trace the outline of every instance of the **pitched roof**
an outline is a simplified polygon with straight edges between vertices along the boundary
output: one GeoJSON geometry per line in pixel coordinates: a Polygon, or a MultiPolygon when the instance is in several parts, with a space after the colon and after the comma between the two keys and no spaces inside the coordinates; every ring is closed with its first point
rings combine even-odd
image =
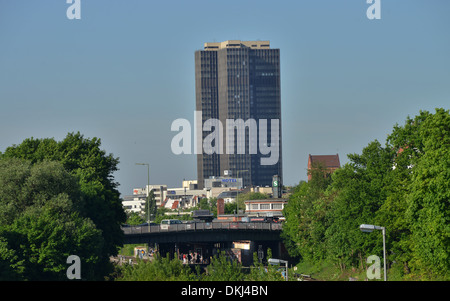
{"type": "Polygon", "coordinates": [[[178,207],[179,201],[174,201],[172,205],[171,209],[177,209],[178,207]]]}
{"type": "Polygon", "coordinates": [[[338,154],[334,155],[313,155],[309,154],[309,161],[308,168],[310,168],[313,164],[318,163],[318,162],[323,164],[325,168],[339,168],[340,166],[339,156],[338,154]]]}

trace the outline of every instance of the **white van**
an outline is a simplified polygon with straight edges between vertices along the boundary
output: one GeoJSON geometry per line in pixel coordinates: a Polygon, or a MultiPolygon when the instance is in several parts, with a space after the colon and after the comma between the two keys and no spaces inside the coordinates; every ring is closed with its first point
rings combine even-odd
{"type": "Polygon", "coordinates": [[[166,219],[161,221],[161,225],[160,226],[161,230],[168,230],[170,225],[182,224],[182,222],[180,220],[176,219],[166,219]]]}

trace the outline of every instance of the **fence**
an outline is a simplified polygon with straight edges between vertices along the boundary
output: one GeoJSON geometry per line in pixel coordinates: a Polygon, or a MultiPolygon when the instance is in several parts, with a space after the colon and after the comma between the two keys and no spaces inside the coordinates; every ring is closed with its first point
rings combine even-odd
{"type": "Polygon", "coordinates": [[[194,223],[187,223],[167,225],[134,226],[124,227],[122,229],[125,235],[130,235],[152,233],[178,232],[185,231],[198,231],[221,230],[259,230],[276,231],[280,231],[282,227],[280,223],[252,222],[247,223],[245,222],[212,222],[208,223],[204,222],[198,222],[194,223]]]}

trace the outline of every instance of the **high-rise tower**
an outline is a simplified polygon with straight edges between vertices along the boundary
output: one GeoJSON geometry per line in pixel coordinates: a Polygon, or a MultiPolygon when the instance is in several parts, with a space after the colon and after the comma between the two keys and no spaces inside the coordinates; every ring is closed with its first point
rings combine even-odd
{"type": "MultiPolygon", "coordinates": [[[[205,43],[204,50],[195,51],[196,110],[202,112],[202,125],[209,119],[218,119],[223,126],[223,154],[208,154],[203,151],[197,155],[197,163],[198,183],[201,188],[204,184],[204,180],[212,176],[223,176],[225,170],[231,171],[233,177],[243,177],[244,186],[271,186],[274,174],[282,177],[281,127],[280,65],[280,49],[270,49],[270,41],[248,41],[230,40],[225,42],[215,43],[205,43]],[[245,153],[238,153],[237,148],[239,135],[236,128],[232,129],[234,133],[234,153],[227,152],[226,137],[230,132],[226,129],[227,120],[254,120],[258,129],[256,133],[250,130],[250,123],[246,123],[245,136],[245,153]],[[268,157],[267,153],[261,152],[260,149],[268,146],[277,147],[277,158],[273,164],[261,164],[261,158],[268,157]],[[278,141],[271,141],[272,122],[278,122],[278,141]],[[260,120],[267,120],[266,139],[261,139],[262,130],[260,120]],[[258,145],[258,151],[251,154],[249,144],[258,145]]],[[[202,131],[202,141],[212,132],[202,131]]]]}

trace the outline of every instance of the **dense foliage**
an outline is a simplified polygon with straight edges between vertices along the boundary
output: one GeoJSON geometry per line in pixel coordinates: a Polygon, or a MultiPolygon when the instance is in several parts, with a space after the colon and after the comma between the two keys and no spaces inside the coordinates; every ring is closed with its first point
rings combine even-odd
{"type": "Polygon", "coordinates": [[[400,267],[405,278],[436,279],[450,279],[450,112],[437,108],[435,114],[424,111],[413,119],[408,117],[404,126],[396,125],[388,138],[384,147],[377,141],[372,142],[362,150],[361,154],[347,155],[350,161],[331,175],[319,167],[313,169],[312,181],[300,183],[291,196],[284,212],[286,219],[282,235],[291,254],[311,263],[330,262],[344,269],[350,267],[365,268],[365,260],[369,255],[376,254],[383,256],[381,232],[363,233],[359,230],[359,224],[374,224],[386,227],[388,258],[390,265],[400,267]]]}
{"type": "MultiPolygon", "coordinates": [[[[120,281],[216,281],[283,281],[284,279],[279,266],[266,266],[258,261],[256,253],[254,255],[254,265],[250,267],[250,271],[244,272],[241,264],[235,260],[230,260],[223,251],[222,253],[213,257],[210,263],[202,273],[198,264],[195,269],[191,269],[188,265],[183,265],[180,259],[170,259],[169,254],[165,257],[157,256],[151,261],[139,261],[132,265],[126,264],[122,266],[117,266],[115,280],[120,281]]],[[[267,253],[270,254],[270,249],[267,253]]]]}
{"type": "Polygon", "coordinates": [[[67,259],[68,255],[78,255],[82,261],[82,279],[101,279],[111,271],[109,257],[118,253],[118,247],[122,245],[123,233],[119,226],[125,222],[126,216],[122,208],[117,185],[113,180],[112,173],[117,169],[118,159],[100,149],[100,139],[86,139],[80,134],[69,133],[64,140],[58,142],[53,139],[27,139],[17,146],[8,147],[0,158],[0,279],[44,280],[66,279],[67,259]]]}

